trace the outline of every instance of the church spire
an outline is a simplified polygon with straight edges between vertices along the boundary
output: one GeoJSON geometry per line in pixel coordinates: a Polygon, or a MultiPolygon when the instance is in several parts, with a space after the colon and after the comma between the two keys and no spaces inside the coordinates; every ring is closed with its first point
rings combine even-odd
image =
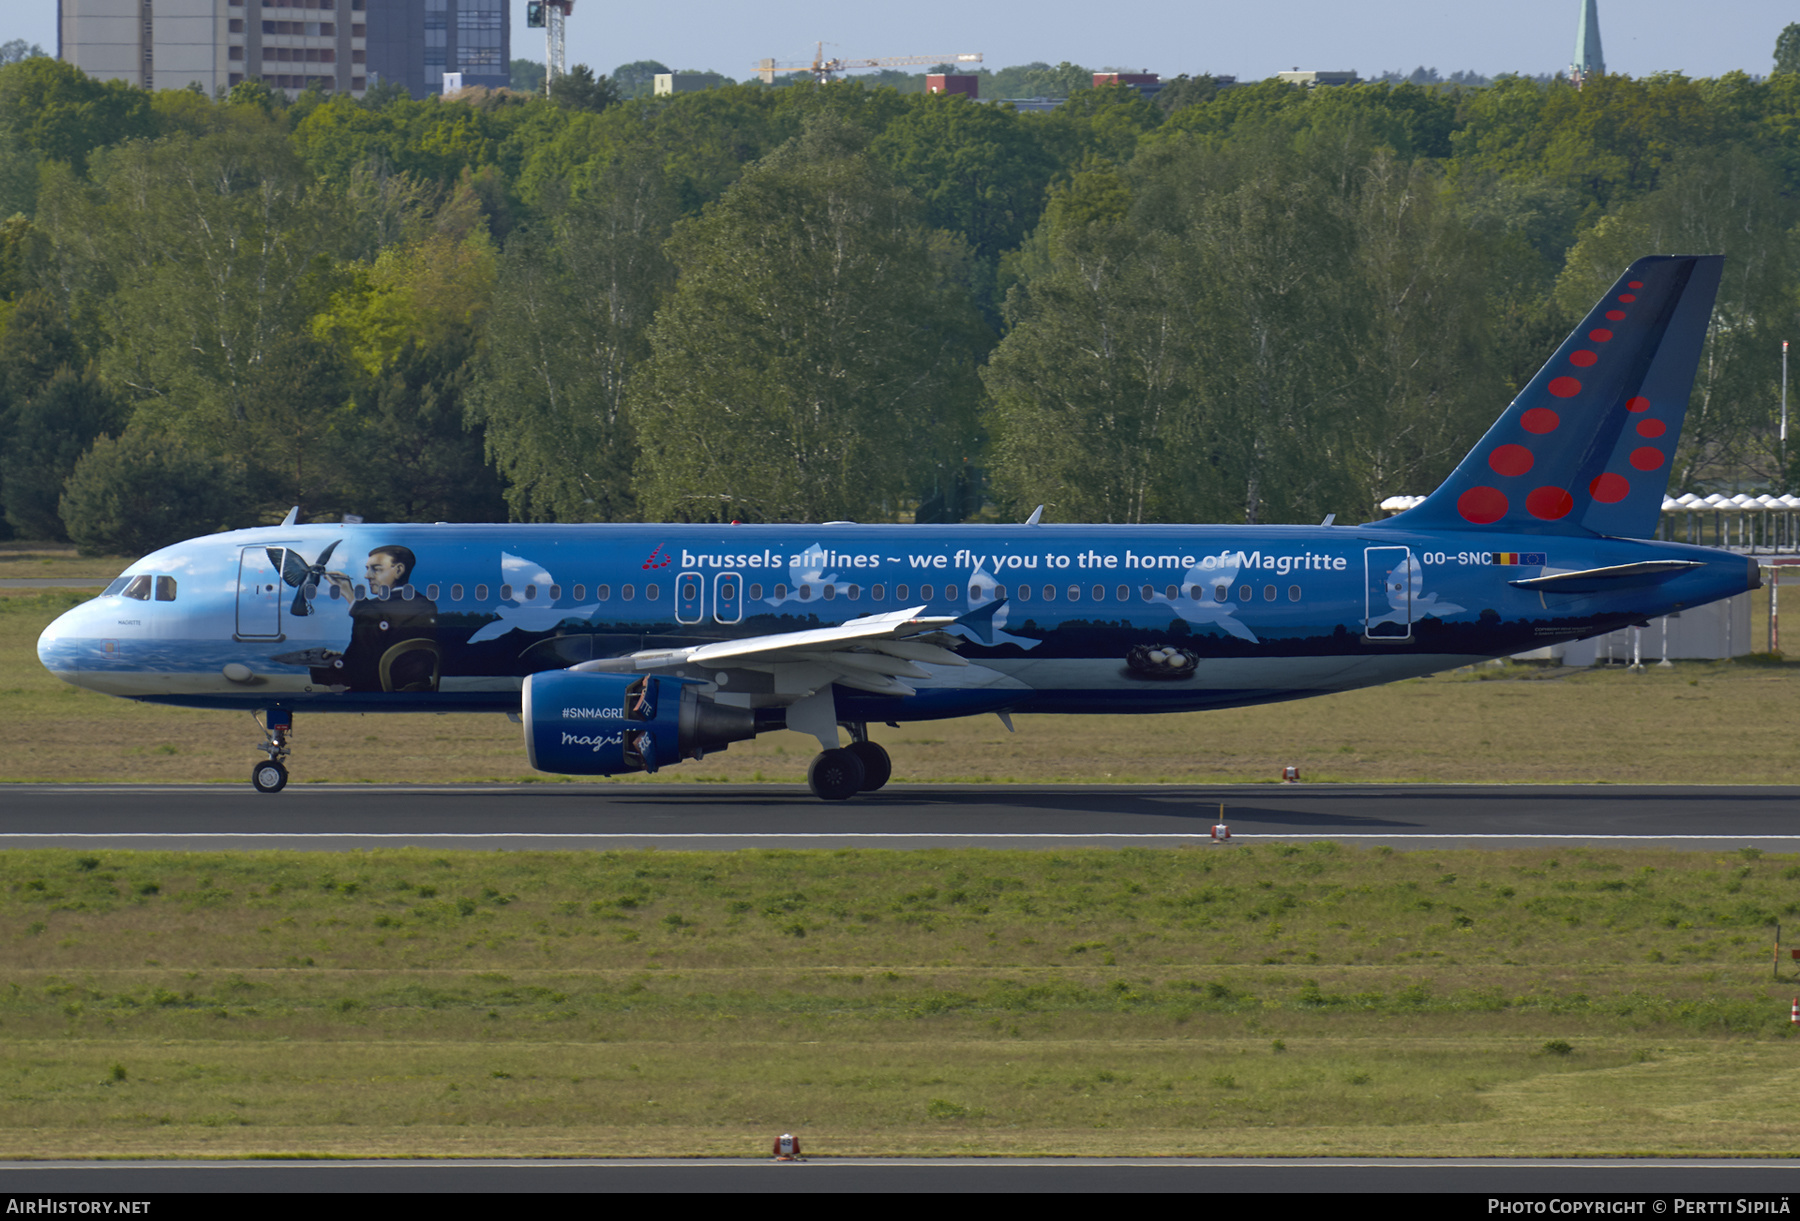
{"type": "Polygon", "coordinates": [[[1588,79],[1606,74],[1602,51],[1596,0],[1581,0],[1573,62],[1570,68],[1570,79],[1578,88],[1588,79]]]}

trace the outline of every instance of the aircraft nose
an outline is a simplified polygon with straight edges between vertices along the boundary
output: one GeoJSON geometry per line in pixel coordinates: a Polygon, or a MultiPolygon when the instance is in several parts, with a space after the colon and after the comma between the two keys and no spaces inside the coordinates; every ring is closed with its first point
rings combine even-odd
{"type": "Polygon", "coordinates": [[[40,663],[59,678],[74,685],[79,685],[79,641],[81,637],[80,625],[85,607],[77,607],[65,612],[47,626],[40,635],[37,646],[40,663]]]}

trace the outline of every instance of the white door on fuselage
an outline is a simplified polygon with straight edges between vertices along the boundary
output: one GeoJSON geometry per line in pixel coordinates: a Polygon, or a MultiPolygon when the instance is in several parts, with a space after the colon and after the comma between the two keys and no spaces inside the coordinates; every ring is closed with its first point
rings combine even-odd
{"type": "Polygon", "coordinates": [[[243,548],[241,552],[237,600],[236,635],[238,639],[276,640],[281,638],[281,605],[284,589],[281,568],[286,548],[257,546],[243,548]]]}

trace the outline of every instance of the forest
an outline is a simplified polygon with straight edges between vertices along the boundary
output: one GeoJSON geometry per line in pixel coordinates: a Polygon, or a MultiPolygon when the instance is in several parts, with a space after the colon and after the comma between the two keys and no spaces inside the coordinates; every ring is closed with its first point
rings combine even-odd
{"type": "Polygon", "coordinates": [[[1789,491],[1799,464],[1778,438],[1782,343],[1795,330],[1800,73],[1563,81],[1501,76],[1484,84],[1385,82],[1330,88],[1182,79],[1151,100],[1124,86],[1078,89],[1043,113],[864,84],[731,85],[659,99],[578,70],[549,97],[501,89],[416,101],[400,90],[288,99],[251,80],[218,97],[97,82],[55,59],[33,56],[0,69],[0,531],[109,553],[140,552],[184,536],[274,521],[297,504],[304,520],[753,521],[1016,519],[1045,503],[1050,521],[1366,521],[1384,497],[1434,488],[1619,270],[1642,253],[1725,253],[1724,281],[1671,479],[1671,491],[1789,491]]]}

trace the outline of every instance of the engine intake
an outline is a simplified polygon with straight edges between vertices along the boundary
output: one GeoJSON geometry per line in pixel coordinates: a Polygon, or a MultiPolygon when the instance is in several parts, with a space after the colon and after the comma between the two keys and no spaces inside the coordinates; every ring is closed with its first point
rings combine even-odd
{"type": "Polygon", "coordinates": [[[665,677],[565,670],[541,672],[526,677],[522,694],[522,720],[529,761],[536,770],[569,775],[608,775],[637,771],[655,772],[661,767],[756,735],[754,712],[718,704],[687,681],[665,677]]]}

